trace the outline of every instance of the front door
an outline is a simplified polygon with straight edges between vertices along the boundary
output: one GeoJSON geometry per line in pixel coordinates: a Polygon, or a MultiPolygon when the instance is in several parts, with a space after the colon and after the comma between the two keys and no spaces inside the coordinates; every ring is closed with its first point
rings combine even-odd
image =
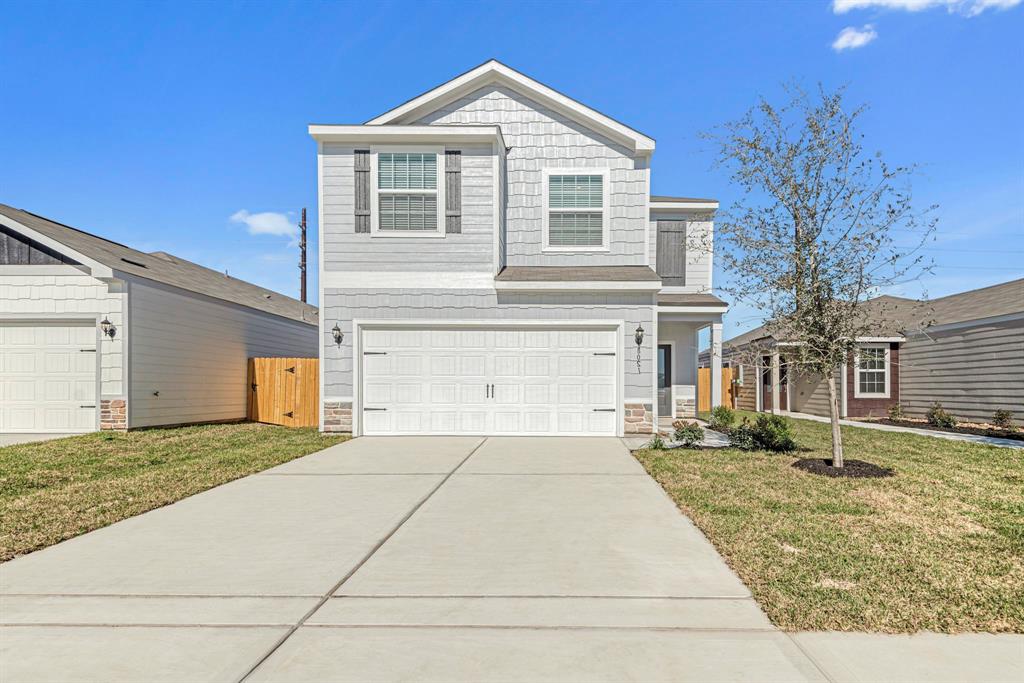
{"type": "Polygon", "coordinates": [[[658,415],[664,417],[674,417],[674,412],[672,406],[672,390],[671,345],[658,345],[658,415]]]}
{"type": "MultiPolygon", "coordinates": [[[[761,378],[762,396],[762,411],[771,412],[773,408],[772,395],[772,376],[771,365],[772,361],[770,356],[764,356],[762,359],[761,378]]],[[[780,365],[779,372],[780,383],[779,390],[779,401],[782,410],[788,410],[788,373],[786,361],[784,357],[780,356],[779,361],[780,365]]]]}

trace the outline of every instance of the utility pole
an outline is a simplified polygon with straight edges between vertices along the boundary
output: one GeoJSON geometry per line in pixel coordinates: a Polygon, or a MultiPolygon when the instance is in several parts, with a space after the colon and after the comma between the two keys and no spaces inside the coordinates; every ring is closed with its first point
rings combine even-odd
{"type": "Polygon", "coordinates": [[[301,210],[300,233],[300,240],[299,244],[300,252],[300,262],[299,266],[300,272],[300,299],[303,303],[307,303],[307,234],[306,207],[301,210]]]}

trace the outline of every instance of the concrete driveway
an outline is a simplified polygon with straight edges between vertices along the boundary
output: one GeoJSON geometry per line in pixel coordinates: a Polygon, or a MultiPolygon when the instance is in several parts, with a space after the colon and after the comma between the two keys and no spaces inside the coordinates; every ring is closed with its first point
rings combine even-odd
{"type": "Polygon", "coordinates": [[[796,640],[773,629],[736,576],[617,439],[360,438],[0,565],[0,681],[245,681],[774,680],[824,680],[821,670],[796,640]]]}
{"type": "Polygon", "coordinates": [[[53,440],[78,435],[73,433],[0,433],[0,447],[25,443],[29,443],[53,440]]]}

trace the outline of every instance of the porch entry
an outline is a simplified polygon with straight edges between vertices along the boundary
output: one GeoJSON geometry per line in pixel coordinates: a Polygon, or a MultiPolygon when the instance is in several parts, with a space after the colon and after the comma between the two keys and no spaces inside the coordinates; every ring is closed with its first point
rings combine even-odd
{"type": "MultiPolygon", "coordinates": [[[[772,356],[763,356],[761,366],[762,411],[769,412],[773,410],[772,395],[772,356]]],[[[780,410],[789,410],[788,391],[788,374],[785,356],[779,356],[779,394],[780,410]]]]}
{"type": "Polygon", "coordinates": [[[658,415],[664,417],[675,417],[675,412],[672,403],[672,386],[671,345],[661,343],[658,347],[657,359],[658,363],[658,377],[657,381],[658,401],[658,415]]]}

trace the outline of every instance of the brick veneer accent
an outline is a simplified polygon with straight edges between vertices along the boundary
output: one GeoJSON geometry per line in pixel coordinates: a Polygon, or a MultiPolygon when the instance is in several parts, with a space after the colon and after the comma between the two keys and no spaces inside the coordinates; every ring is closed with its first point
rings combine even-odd
{"type": "Polygon", "coordinates": [[[350,433],[352,430],[352,402],[324,402],[324,431],[333,433],[340,432],[350,433]]]}
{"type": "Polygon", "coordinates": [[[846,364],[847,407],[847,417],[886,417],[889,407],[899,402],[900,390],[900,344],[893,341],[890,345],[889,358],[889,398],[855,398],[855,385],[856,379],[853,359],[846,364]]]}
{"type": "Polygon", "coordinates": [[[676,398],[675,415],[676,418],[696,418],[696,403],[694,398],[676,398]]]}
{"type": "Polygon", "coordinates": [[[627,434],[648,434],[653,433],[654,421],[653,404],[637,403],[625,403],[624,432],[627,434]]]}
{"type": "Polygon", "coordinates": [[[126,400],[122,399],[103,399],[100,404],[100,430],[108,430],[125,431],[127,427],[126,400]]]}

